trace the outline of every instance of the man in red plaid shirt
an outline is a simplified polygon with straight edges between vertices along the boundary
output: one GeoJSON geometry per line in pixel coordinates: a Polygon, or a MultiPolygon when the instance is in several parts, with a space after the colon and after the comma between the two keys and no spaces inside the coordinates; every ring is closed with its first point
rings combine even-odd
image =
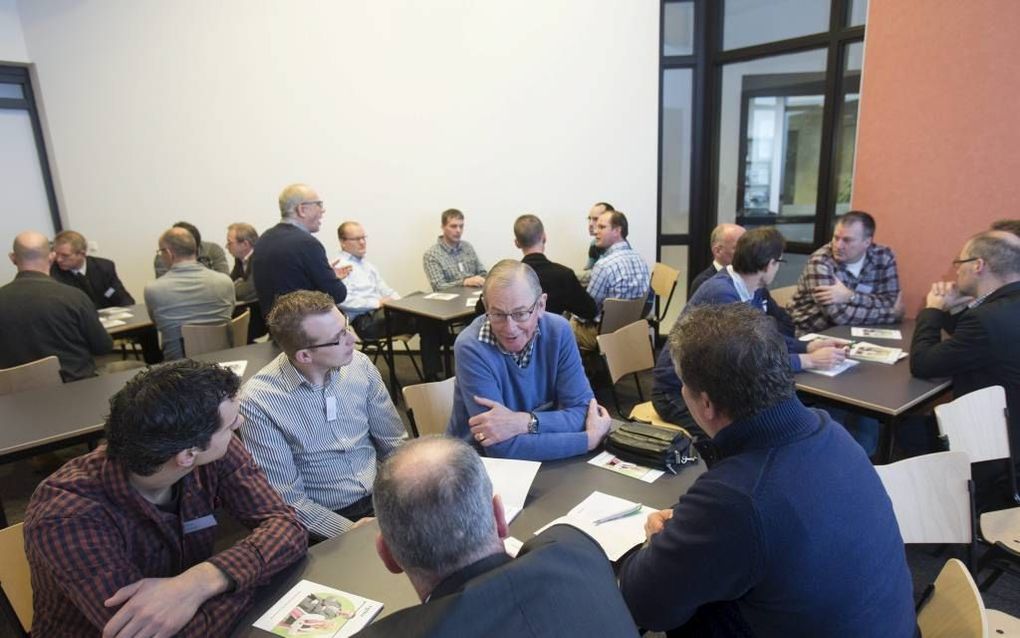
{"type": "Polygon", "coordinates": [[[817,332],[836,325],[871,325],[896,323],[902,319],[903,309],[895,256],[890,248],[874,243],[875,222],[870,214],[860,211],[850,211],[841,217],[837,223],[831,243],[821,247],[811,255],[797,284],[797,290],[789,308],[799,334],[817,332]]]}
{"type": "Polygon", "coordinates": [[[304,555],[308,536],[293,512],[271,486],[234,433],[242,421],[236,396],[240,380],[231,372],[213,364],[184,360],[142,371],[111,399],[111,411],[106,423],[107,444],[66,464],[38,487],[29,504],[25,524],[25,548],[31,569],[34,613],[33,636],[94,636],[115,637],[224,636],[251,603],[255,587],[267,583],[271,576],[304,555]],[[223,552],[212,553],[217,529],[216,510],[222,507],[253,532],[223,552]]]}

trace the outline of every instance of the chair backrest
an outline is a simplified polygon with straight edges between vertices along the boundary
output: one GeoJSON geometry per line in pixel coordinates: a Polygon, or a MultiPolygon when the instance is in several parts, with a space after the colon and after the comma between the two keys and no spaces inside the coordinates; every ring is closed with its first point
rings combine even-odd
{"type": "Polygon", "coordinates": [[[185,356],[190,356],[227,349],[231,347],[233,327],[231,323],[221,323],[219,324],[186,324],[181,327],[185,356]]]}
{"type": "Polygon", "coordinates": [[[918,613],[917,620],[923,638],[983,638],[988,635],[988,627],[983,600],[973,579],[963,563],[956,558],[948,560],[936,579],[930,596],[918,613]]]}
{"type": "Polygon", "coordinates": [[[971,469],[969,457],[963,452],[950,451],[919,456],[875,467],[892,502],[904,543],[948,543],[971,544],[973,536],[973,521],[970,489],[971,469]]]}
{"type": "Polygon", "coordinates": [[[608,334],[602,334],[597,336],[600,351],[605,356],[611,379],[614,384],[625,375],[632,373],[650,369],[654,367],[654,358],[649,337],[648,324],[646,320],[642,319],[608,334]]]}
{"type": "Polygon", "coordinates": [[[453,410],[455,377],[451,377],[443,381],[406,386],[402,390],[404,399],[412,421],[417,431],[416,436],[421,436],[431,434],[444,434],[453,410]]]}
{"type": "Polygon", "coordinates": [[[787,308],[790,304],[796,292],[797,287],[796,285],[792,285],[769,290],[769,293],[775,303],[783,308],[787,308]]]}
{"type": "Polygon", "coordinates": [[[4,600],[14,613],[24,635],[31,630],[33,615],[32,595],[30,571],[24,547],[23,524],[19,523],[0,530],[0,556],[4,556],[0,563],[0,586],[4,600]]]}
{"type": "Polygon", "coordinates": [[[659,304],[656,318],[660,320],[664,317],[672,299],[680,273],[680,271],[667,265],[660,263],[656,263],[653,268],[651,276],[651,287],[655,294],[659,299],[659,304]]]}
{"type": "Polygon", "coordinates": [[[59,359],[55,356],[49,356],[38,360],[17,366],[0,370],[0,395],[9,394],[26,390],[62,384],[59,359]]]}
{"type": "Polygon", "coordinates": [[[607,298],[603,303],[601,323],[599,329],[599,334],[609,334],[624,326],[628,325],[642,318],[643,311],[646,304],[646,298],[628,299],[607,298]]]}
{"type": "Polygon", "coordinates": [[[972,463],[1010,457],[1005,392],[1003,386],[992,386],[969,393],[949,403],[936,406],[935,411],[940,433],[947,437],[950,450],[966,452],[972,463]]]}
{"type": "Polygon", "coordinates": [[[241,314],[231,319],[230,324],[231,347],[239,347],[247,344],[249,326],[252,314],[250,307],[241,314]]]}

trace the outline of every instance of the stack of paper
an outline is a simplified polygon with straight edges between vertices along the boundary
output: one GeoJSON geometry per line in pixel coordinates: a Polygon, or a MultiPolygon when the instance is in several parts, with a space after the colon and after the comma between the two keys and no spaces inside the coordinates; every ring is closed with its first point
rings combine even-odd
{"type": "Polygon", "coordinates": [[[644,525],[647,518],[655,509],[617,497],[594,491],[591,495],[571,510],[568,514],[553,521],[537,531],[536,535],[555,524],[569,524],[584,531],[597,541],[611,561],[619,560],[627,551],[645,541],[644,525]]]}
{"type": "Polygon", "coordinates": [[[505,512],[506,520],[508,524],[517,516],[524,507],[527,496],[536,474],[541,465],[541,462],[483,457],[482,460],[493,486],[493,492],[500,496],[505,512]]]}
{"type": "Polygon", "coordinates": [[[280,636],[306,635],[333,638],[346,638],[353,635],[368,625],[383,607],[381,603],[309,581],[302,580],[290,590],[271,608],[255,622],[254,626],[280,636]]]}

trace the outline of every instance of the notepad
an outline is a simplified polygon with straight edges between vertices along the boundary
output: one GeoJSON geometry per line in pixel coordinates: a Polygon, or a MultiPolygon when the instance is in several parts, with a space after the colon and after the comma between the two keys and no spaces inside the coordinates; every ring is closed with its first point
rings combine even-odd
{"type": "Polygon", "coordinates": [[[634,514],[599,524],[595,522],[617,513],[634,508],[638,503],[595,491],[564,516],[554,520],[537,531],[536,535],[555,524],[568,524],[584,531],[597,542],[611,561],[619,560],[625,553],[645,540],[644,524],[648,516],[657,510],[643,505],[634,514]]]}

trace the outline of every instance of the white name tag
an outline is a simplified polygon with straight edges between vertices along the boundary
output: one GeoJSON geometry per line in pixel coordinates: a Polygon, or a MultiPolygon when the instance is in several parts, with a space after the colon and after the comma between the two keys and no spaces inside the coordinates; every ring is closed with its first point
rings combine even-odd
{"type": "Polygon", "coordinates": [[[462,262],[458,262],[458,267],[459,271],[463,274],[465,271],[464,267],[462,262]]]}
{"type": "Polygon", "coordinates": [[[182,527],[184,534],[188,534],[203,530],[217,525],[218,524],[214,515],[210,514],[199,518],[183,522],[182,527]]]}
{"type": "Polygon", "coordinates": [[[860,284],[856,287],[855,291],[862,294],[871,294],[873,290],[872,286],[867,284],[860,284]]]}
{"type": "Polygon", "coordinates": [[[115,293],[115,288],[111,287],[105,291],[104,294],[105,297],[108,298],[112,297],[115,293]]]}
{"type": "Polygon", "coordinates": [[[337,403],[335,397],[330,396],[326,398],[326,417],[327,421],[335,421],[337,418],[337,403]]]}

